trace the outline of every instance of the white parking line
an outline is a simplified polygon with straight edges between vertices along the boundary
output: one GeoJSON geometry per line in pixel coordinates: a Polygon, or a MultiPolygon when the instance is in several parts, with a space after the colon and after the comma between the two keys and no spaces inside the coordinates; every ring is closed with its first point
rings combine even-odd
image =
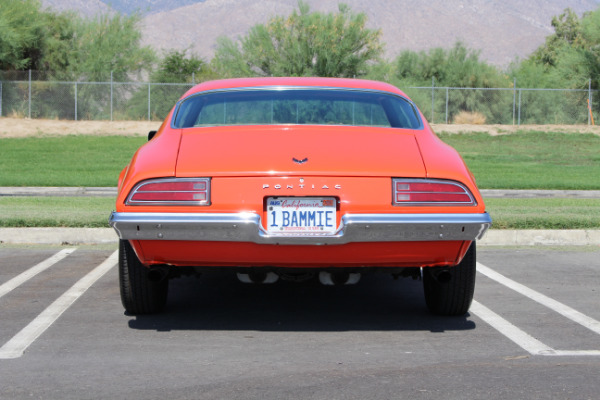
{"type": "MultiPolygon", "coordinates": [[[[525,332],[478,302],[474,300],[469,311],[483,320],[499,332],[528,352],[533,355],[556,356],[600,356],[600,350],[556,350],[546,345],[525,332]]],[[[551,309],[600,335],[600,323],[574,309],[531,289],[508,278],[477,262],[477,271],[503,285],[551,309]]]]}
{"type": "Polygon", "coordinates": [[[26,349],[42,334],[90,287],[107,272],[116,265],[118,251],[115,251],[101,264],[81,279],[49,306],[30,323],[0,348],[0,359],[11,359],[21,357],[26,349]]]}
{"type": "Polygon", "coordinates": [[[73,252],[78,248],[70,247],[62,250],[38,264],[30,268],[26,271],[16,276],[7,282],[6,282],[0,286],[0,298],[8,293],[9,293],[41,272],[46,270],[73,252]]]}
{"type": "Polygon", "coordinates": [[[491,279],[496,281],[513,290],[549,308],[600,335],[600,322],[566,305],[548,297],[536,291],[514,281],[477,262],[477,271],[491,279]]]}
{"type": "Polygon", "coordinates": [[[534,338],[508,321],[476,301],[472,302],[469,312],[474,314],[478,317],[483,320],[509,339],[531,354],[540,354],[553,352],[555,350],[534,338]]]}
{"type": "Polygon", "coordinates": [[[548,354],[544,354],[542,353],[539,355],[558,356],[600,356],[600,350],[571,350],[573,351],[567,350],[555,350],[548,354]]]}

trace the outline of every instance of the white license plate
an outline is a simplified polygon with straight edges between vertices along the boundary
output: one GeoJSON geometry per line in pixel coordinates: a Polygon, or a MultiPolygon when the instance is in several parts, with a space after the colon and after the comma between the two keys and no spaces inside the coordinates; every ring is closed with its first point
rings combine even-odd
{"type": "Polygon", "coordinates": [[[333,234],[336,230],[336,200],[332,197],[269,197],[267,200],[267,229],[269,233],[278,234],[333,234]]]}

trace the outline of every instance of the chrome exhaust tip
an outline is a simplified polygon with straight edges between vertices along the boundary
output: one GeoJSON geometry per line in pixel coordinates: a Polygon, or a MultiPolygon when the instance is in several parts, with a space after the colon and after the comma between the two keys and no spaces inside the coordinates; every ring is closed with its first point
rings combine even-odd
{"type": "Polygon", "coordinates": [[[319,280],[321,284],[330,286],[335,285],[352,285],[358,283],[361,277],[361,273],[336,272],[332,273],[328,271],[321,271],[319,274],[319,280]]]}
{"type": "Polygon", "coordinates": [[[271,284],[276,282],[279,280],[279,276],[273,272],[260,272],[240,273],[236,273],[236,274],[239,281],[243,283],[262,284],[271,284]]]}

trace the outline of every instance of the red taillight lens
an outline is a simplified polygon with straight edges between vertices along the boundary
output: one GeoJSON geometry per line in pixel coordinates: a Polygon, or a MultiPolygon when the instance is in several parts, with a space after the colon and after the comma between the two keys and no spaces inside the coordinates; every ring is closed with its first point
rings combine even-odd
{"type": "Polygon", "coordinates": [[[459,183],[450,181],[426,180],[400,179],[393,179],[393,205],[475,205],[476,203],[472,195],[466,187],[459,183]]]}
{"type": "Polygon", "coordinates": [[[127,205],[210,205],[210,178],[182,178],[180,179],[166,179],[154,180],[143,182],[137,185],[132,191],[126,202],[127,205]]]}

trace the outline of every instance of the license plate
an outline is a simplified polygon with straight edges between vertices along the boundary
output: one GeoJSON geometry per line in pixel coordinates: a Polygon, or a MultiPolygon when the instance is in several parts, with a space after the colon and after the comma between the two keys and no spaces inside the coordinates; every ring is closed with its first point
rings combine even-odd
{"type": "Polygon", "coordinates": [[[267,200],[267,232],[275,234],[333,234],[336,230],[336,200],[332,197],[269,197],[267,200]]]}

